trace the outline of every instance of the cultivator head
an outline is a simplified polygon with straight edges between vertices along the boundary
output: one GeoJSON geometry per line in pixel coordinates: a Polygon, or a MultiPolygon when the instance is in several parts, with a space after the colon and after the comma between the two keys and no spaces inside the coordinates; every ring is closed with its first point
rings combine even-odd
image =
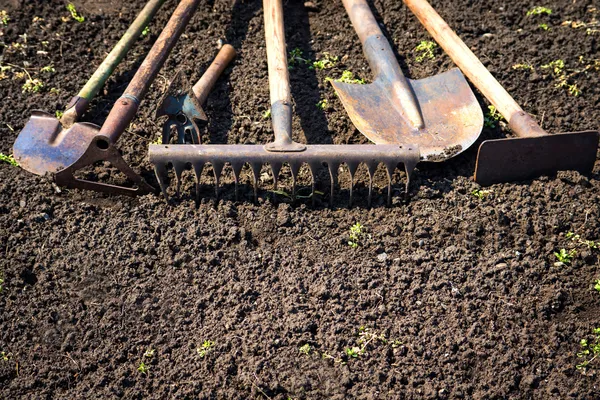
{"type": "Polygon", "coordinates": [[[182,173],[191,167],[196,177],[196,197],[200,197],[200,178],[205,165],[209,164],[213,167],[217,197],[221,175],[225,166],[229,165],[233,171],[236,198],[237,198],[240,175],[244,166],[248,163],[253,175],[254,196],[256,200],[260,172],[263,165],[268,164],[272,173],[275,189],[277,189],[279,174],[284,163],[290,167],[293,182],[292,197],[295,197],[298,174],[303,163],[309,166],[312,177],[312,197],[314,202],[316,172],[325,164],[328,168],[331,180],[331,190],[330,203],[333,203],[335,186],[337,182],[339,166],[345,164],[349,171],[351,181],[350,192],[350,206],[353,200],[354,176],[360,164],[365,164],[369,174],[369,185],[368,204],[371,204],[374,174],[380,164],[385,166],[388,178],[388,189],[387,202],[391,204],[392,190],[392,175],[397,166],[402,163],[407,174],[406,190],[407,192],[411,174],[420,158],[418,147],[409,145],[400,146],[396,145],[306,145],[304,151],[282,152],[269,151],[263,145],[191,145],[149,145],[149,161],[154,164],[157,178],[164,196],[168,199],[167,189],[169,182],[169,166],[173,167],[177,184],[176,192],[179,196],[182,173]]]}

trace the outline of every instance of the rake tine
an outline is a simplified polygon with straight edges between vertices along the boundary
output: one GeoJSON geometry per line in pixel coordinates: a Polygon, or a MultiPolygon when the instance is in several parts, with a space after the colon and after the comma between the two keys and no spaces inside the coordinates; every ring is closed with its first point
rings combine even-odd
{"type": "Polygon", "coordinates": [[[239,177],[241,173],[243,167],[243,163],[233,163],[232,166],[234,176],[235,186],[235,200],[238,201],[239,199],[239,177]]]}
{"type": "Polygon", "coordinates": [[[219,198],[219,194],[220,178],[224,165],[224,163],[219,161],[213,161],[212,163],[215,180],[215,194],[217,199],[219,198]]]}
{"type": "Polygon", "coordinates": [[[290,168],[292,176],[292,197],[295,202],[296,194],[297,176],[299,172],[301,165],[301,163],[297,163],[293,162],[291,163],[290,164],[290,168]]]}
{"type": "Polygon", "coordinates": [[[258,189],[258,180],[261,168],[261,163],[259,162],[254,162],[250,164],[253,174],[253,180],[254,198],[254,202],[257,203],[257,201],[258,195],[257,197],[258,189]]]}
{"type": "Polygon", "coordinates": [[[335,185],[338,179],[338,177],[339,163],[335,162],[328,162],[328,166],[330,177],[331,182],[330,189],[330,207],[333,207],[334,199],[334,195],[335,185]]]}
{"type": "Polygon", "coordinates": [[[354,180],[354,176],[358,168],[359,163],[352,161],[348,162],[347,161],[347,165],[349,170],[351,183],[350,187],[349,200],[349,207],[352,207],[353,201],[353,192],[354,180]]]}
{"type": "Polygon", "coordinates": [[[196,203],[200,203],[200,184],[201,174],[204,167],[204,162],[200,162],[202,163],[195,163],[193,164],[193,168],[195,176],[195,181],[196,199],[196,203]]]}
{"type": "Polygon", "coordinates": [[[369,182],[368,203],[368,207],[371,207],[372,201],[373,182],[375,173],[378,165],[378,163],[374,161],[368,163],[369,182]]]}
{"type": "Polygon", "coordinates": [[[311,186],[311,202],[313,206],[316,204],[316,199],[315,201],[316,193],[315,194],[316,186],[316,174],[322,163],[314,161],[308,164],[311,172],[312,181],[311,186]]]}
{"type": "Polygon", "coordinates": [[[155,174],[156,177],[160,187],[162,193],[166,201],[168,201],[169,200],[167,192],[168,183],[166,181],[168,178],[168,173],[165,165],[163,164],[156,164],[154,168],[155,174]]]}
{"type": "MultiPolygon", "coordinates": [[[[282,163],[277,163],[273,162],[271,163],[270,164],[271,170],[273,177],[274,187],[274,191],[278,191],[278,177],[282,167],[282,163]]],[[[275,193],[273,193],[273,197],[275,200],[275,193]]]]}
{"type": "Polygon", "coordinates": [[[173,165],[175,171],[176,183],[176,193],[179,198],[181,194],[180,189],[181,189],[182,175],[185,168],[185,164],[184,164],[177,162],[173,165]]]}
{"type": "Polygon", "coordinates": [[[172,129],[176,126],[173,121],[170,119],[163,125],[162,138],[162,144],[167,144],[169,143],[172,129]]]}

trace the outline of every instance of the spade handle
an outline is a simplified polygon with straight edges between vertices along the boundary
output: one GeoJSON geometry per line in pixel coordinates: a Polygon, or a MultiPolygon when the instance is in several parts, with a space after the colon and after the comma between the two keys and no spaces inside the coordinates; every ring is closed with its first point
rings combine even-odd
{"type": "Polygon", "coordinates": [[[232,45],[224,44],[221,49],[209,67],[198,81],[193,87],[192,90],[199,104],[202,105],[206,100],[212,88],[221,74],[227,66],[236,56],[236,52],[232,45]]]}
{"type": "Polygon", "coordinates": [[[431,6],[426,0],[402,0],[412,11],[435,40],[445,51],[453,61],[482,93],[496,108],[504,117],[515,134],[521,137],[534,137],[548,134],[535,122],[531,116],[527,114],[523,110],[504,88],[493,76],[477,57],[431,6]]]}

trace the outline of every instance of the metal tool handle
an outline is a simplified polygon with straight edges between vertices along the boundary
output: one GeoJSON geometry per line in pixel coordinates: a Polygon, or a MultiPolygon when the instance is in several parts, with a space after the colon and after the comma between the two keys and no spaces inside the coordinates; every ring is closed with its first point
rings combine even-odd
{"type": "Polygon", "coordinates": [[[225,43],[209,67],[198,81],[193,87],[192,90],[199,104],[202,105],[206,100],[211,90],[221,74],[232,60],[236,57],[236,52],[233,46],[225,43]]]}
{"type": "Polygon", "coordinates": [[[113,143],[115,143],[134,118],[140,103],[188,23],[201,0],[182,0],[141,65],[122,96],[114,105],[98,135],[105,137],[113,143]]]}
{"type": "Polygon", "coordinates": [[[408,121],[417,129],[424,127],[424,122],[415,96],[395,57],[393,50],[380,28],[366,0],[343,0],[344,6],[358,35],[363,47],[363,51],[376,78],[383,80],[384,85],[389,88],[400,103],[408,121]]]}
{"type": "Polygon", "coordinates": [[[268,67],[272,124],[275,137],[275,141],[264,146],[269,151],[303,151],[305,146],[292,141],[292,109],[285,36],[282,0],[263,0],[266,44],[268,67]]]}
{"type": "Polygon", "coordinates": [[[67,106],[66,110],[60,120],[63,127],[67,128],[73,125],[81,116],[87,107],[90,101],[95,97],[135,42],[166,0],[150,0],[144,7],[119,41],[114,47],[84,86],[80,91],[77,96],[73,97],[67,106]]]}
{"type": "Polygon", "coordinates": [[[526,113],[522,109],[504,88],[493,76],[475,55],[431,6],[426,0],[402,0],[412,11],[435,40],[446,52],[453,61],[504,117],[515,134],[521,137],[534,137],[548,134],[535,122],[531,116],[526,113]]]}

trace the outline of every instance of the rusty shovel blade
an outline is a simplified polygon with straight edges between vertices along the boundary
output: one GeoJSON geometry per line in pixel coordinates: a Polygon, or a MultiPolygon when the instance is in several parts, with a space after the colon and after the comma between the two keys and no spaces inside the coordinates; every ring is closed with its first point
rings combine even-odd
{"type": "Polygon", "coordinates": [[[477,139],[483,126],[483,115],[480,106],[462,73],[457,68],[438,75],[418,80],[406,79],[415,99],[422,117],[423,125],[419,127],[409,121],[401,103],[394,92],[394,83],[383,77],[379,77],[371,84],[363,85],[342,83],[333,81],[332,83],[352,121],[358,130],[376,144],[388,144],[409,143],[418,145],[421,151],[421,156],[424,161],[443,161],[460,153],[472,145],[477,139]]]}
{"type": "Polygon", "coordinates": [[[598,146],[598,131],[582,131],[582,132],[564,133],[532,137],[520,137],[485,141],[480,145],[477,160],[475,175],[475,181],[481,185],[485,186],[497,183],[528,180],[544,175],[551,175],[559,171],[572,170],[587,174],[594,168],[598,146]]]}

